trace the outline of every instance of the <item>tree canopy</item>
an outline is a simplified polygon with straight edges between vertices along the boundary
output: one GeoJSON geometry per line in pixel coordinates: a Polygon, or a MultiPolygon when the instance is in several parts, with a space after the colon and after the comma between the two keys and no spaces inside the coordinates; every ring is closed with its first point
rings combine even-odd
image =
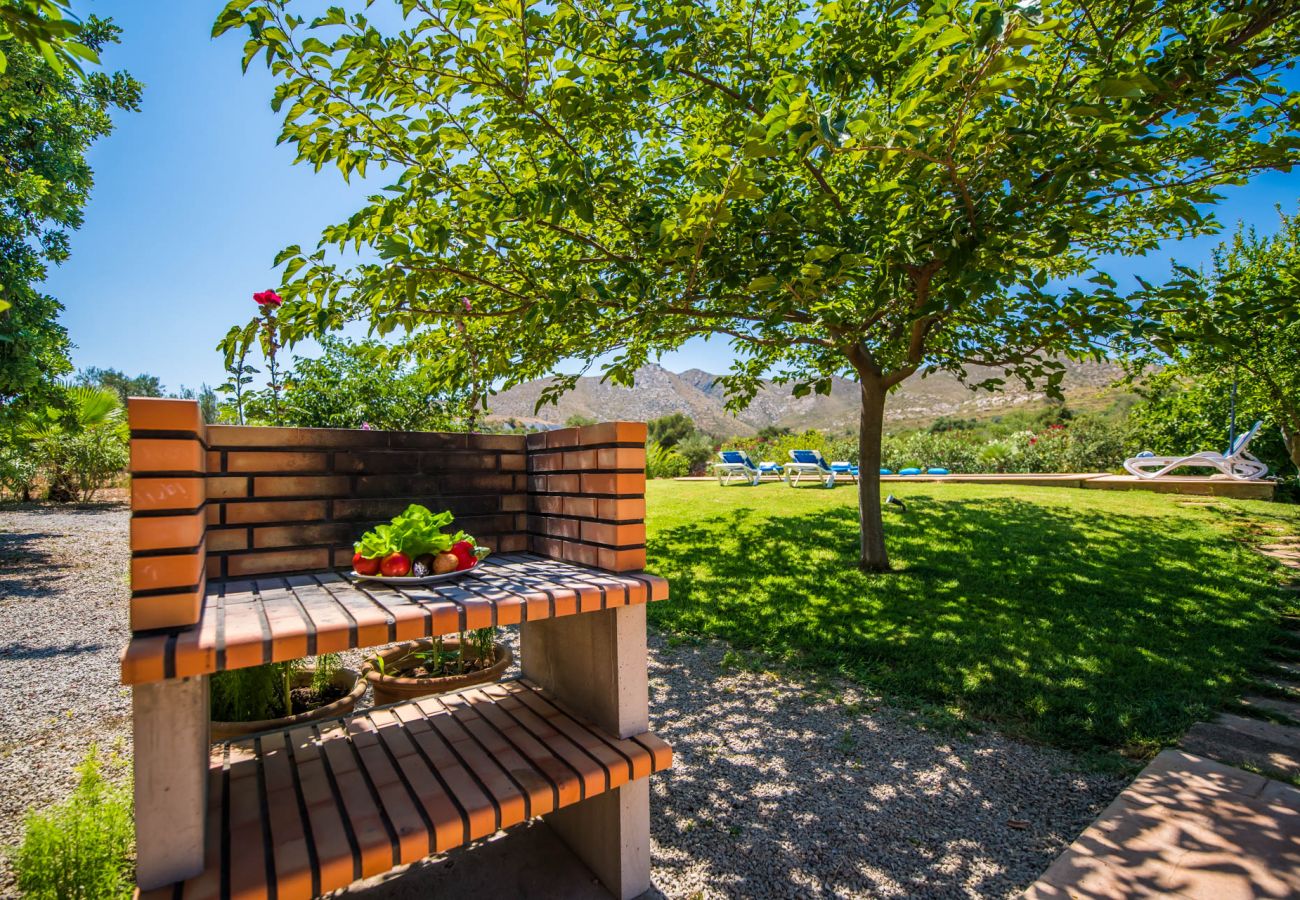
{"type": "Polygon", "coordinates": [[[158,376],[146,373],[130,376],[119,370],[111,368],[106,369],[92,366],[78,372],[75,380],[77,384],[88,386],[108,388],[116,392],[123,403],[131,396],[152,397],[164,397],[163,386],[158,376]]]}
{"type": "MultiPolygon", "coordinates": [[[[112,132],[112,109],[137,110],[142,86],[125,73],[79,72],[67,66],[54,67],[40,51],[0,35],[8,66],[0,77],[0,216],[0,418],[17,406],[49,403],[54,379],[72,370],[67,355],[71,346],[65,329],[56,321],[63,305],[34,287],[45,277],[47,264],[63,262],[68,257],[70,232],[79,227],[94,177],[85,155],[95,140],[112,132]]],[[[80,40],[94,52],[117,39],[120,30],[109,21],[90,17],[77,31],[80,40]]]]}
{"type": "MultiPolygon", "coordinates": [[[[280,425],[303,427],[342,428],[368,427],[383,430],[451,430],[464,412],[464,396],[449,396],[420,369],[391,361],[388,348],[375,341],[350,342],[326,337],[320,358],[297,358],[284,378],[284,388],[280,400],[280,425]]],[[[247,391],[244,400],[246,419],[257,424],[273,422],[270,389],[247,391]]],[[[226,404],[227,419],[234,420],[233,404],[226,404]]]]}
{"type": "MultiPolygon", "coordinates": [[[[1222,435],[1227,422],[1229,397],[1235,386],[1238,396],[1238,433],[1250,427],[1252,417],[1259,416],[1270,430],[1279,429],[1289,461],[1300,468],[1300,306],[1295,299],[1300,288],[1300,215],[1281,215],[1277,232],[1264,236],[1240,225],[1231,239],[1218,247],[1206,272],[1179,267],[1176,278],[1158,289],[1146,309],[1154,317],[1153,342],[1161,351],[1156,358],[1164,367],[1155,380],[1155,408],[1146,414],[1154,426],[1164,406],[1193,427],[1212,412],[1217,434],[1222,435]]],[[[1259,445],[1264,446],[1271,435],[1264,435],[1259,445]]]]}
{"type": "MultiPolygon", "coordinates": [[[[1300,50],[1300,20],[1294,0],[1207,3],[1202,0],[1024,0],[1013,5],[981,0],[725,0],[707,4],[681,0],[484,0],[400,0],[401,26],[388,29],[336,7],[308,21],[289,0],[233,0],[219,17],[213,33],[246,28],[245,67],[260,53],[278,80],[272,103],[300,162],[352,176],[393,168],[392,181],[346,221],[325,230],[317,249],[285,249],[283,334],[290,341],[363,320],[378,333],[422,329],[430,364],[449,381],[476,367],[510,383],[548,372],[562,359],[585,359],[617,383],[630,384],[640,364],[701,334],[732,342],[739,359],[722,381],[735,406],[749,402],[764,375],[793,384],[796,394],[828,391],[834,374],[862,384],[861,563],[887,569],[876,473],[886,392],[924,367],[964,373],[976,362],[1055,389],[1062,355],[1095,354],[1132,311],[1109,276],[1092,268],[1100,254],[1148,252],[1164,239],[1210,232],[1217,188],[1300,159],[1299,101],[1278,76],[1300,50]],[[348,248],[366,250],[360,263],[341,258],[348,248]]],[[[552,396],[577,376],[558,378],[552,396]]]]}

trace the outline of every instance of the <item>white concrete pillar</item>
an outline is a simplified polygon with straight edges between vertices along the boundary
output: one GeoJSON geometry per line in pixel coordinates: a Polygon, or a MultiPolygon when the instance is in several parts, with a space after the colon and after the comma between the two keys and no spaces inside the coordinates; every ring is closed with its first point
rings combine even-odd
{"type": "Polygon", "coordinates": [[[204,870],[209,758],[209,689],[207,675],[138,685],[133,688],[135,822],[137,850],[137,884],[144,891],[196,876],[204,870]]]}

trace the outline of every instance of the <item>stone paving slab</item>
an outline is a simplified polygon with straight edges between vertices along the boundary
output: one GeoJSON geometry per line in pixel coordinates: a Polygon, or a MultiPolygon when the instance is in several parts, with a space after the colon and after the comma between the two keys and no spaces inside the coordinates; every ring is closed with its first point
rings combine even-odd
{"type": "Polygon", "coordinates": [[[1245,763],[1264,770],[1287,776],[1300,776],[1300,752],[1295,744],[1286,742],[1275,729],[1285,729],[1289,727],[1260,720],[1222,714],[1214,722],[1194,724],[1184,737],[1181,745],[1191,752],[1229,765],[1245,763]]]}
{"type": "Polygon", "coordinates": [[[1174,897],[1189,900],[1245,900],[1249,898],[1286,898],[1300,896],[1300,789],[1182,751],[1164,750],[1023,896],[1028,900],[1113,900],[1117,898],[1174,897]]]}

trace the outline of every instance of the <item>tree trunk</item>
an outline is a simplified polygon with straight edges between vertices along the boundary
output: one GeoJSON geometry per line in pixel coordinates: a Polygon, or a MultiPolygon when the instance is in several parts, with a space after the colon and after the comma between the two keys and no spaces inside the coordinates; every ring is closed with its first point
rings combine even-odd
{"type": "Polygon", "coordinates": [[[1300,470],[1300,432],[1295,432],[1283,427],[1283,436],[1285,445],[1290,458],[1293,464],[1300,470]]]}
{"type": "Polygon", "coordinates": [[[880,470],[882,458],[882,440],[886,390],[882,380],[876,376],[860,376],[862,405],[860,414],[859,455],[860,566],[864,571],[887,572],[890,566],[884,540],[880,485],[880,470]]]}

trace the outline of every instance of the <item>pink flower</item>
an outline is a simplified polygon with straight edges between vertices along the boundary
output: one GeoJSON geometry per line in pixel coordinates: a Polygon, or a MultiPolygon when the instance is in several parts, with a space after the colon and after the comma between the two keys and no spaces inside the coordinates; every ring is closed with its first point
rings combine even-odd
{"type": "Polygon", "coordinates": [[[253,298],[259,306],[268,306],[279,307],[283,302],[281,297],[272,290],[268,290],[254,293],[253,298]]]}
{"type": "Polygon", "coordinates": [[[360,430],[364,430],[368,431],[372,430],[372,426],[367,422],[363,422],[361,425],[360,430]]]}

